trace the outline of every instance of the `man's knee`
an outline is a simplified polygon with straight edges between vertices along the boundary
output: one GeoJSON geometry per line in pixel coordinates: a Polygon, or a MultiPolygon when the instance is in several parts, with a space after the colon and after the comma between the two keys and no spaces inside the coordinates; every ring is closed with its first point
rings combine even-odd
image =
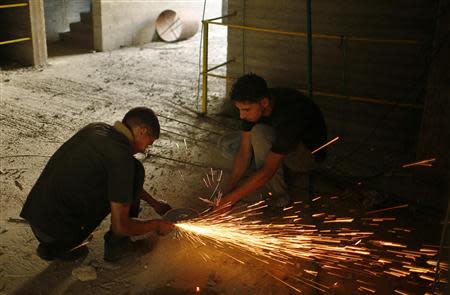
{"type": "Polygon", "coordinates": [[[254,125],[250,132],[251,132],[251,136],[252,144],[253,146],[258,145],[271,145],[274,140],[275,136],[275,132],[273,128],[273,127],[270,126],[265,124],[258,124],[254,125]]]}

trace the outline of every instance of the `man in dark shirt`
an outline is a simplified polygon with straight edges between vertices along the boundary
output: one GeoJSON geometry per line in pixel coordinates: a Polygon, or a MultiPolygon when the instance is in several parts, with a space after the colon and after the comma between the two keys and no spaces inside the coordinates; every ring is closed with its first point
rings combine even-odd
{"type": "Polygon", "coordinates": [[[290,202],[284,177],[284,166],[297,173],[307,173],[313,169],[318,161],[322,161],[326,155],[324,149],[313,155],[311,152],[326,142],[326,126],[320,109],[309,99],[294,89],[284,88],[268,88],[264,79],[254,74],[247,74],[238,79],[232,88],[230,97],[239,111],[242,122],[240,136],[226,135],[219,143],[220,147],[225,154],[235,151],[233,167],[227,184],[224,190],[224,195],[217,207],[222,209],[234,204],[241,199],[250,195],[260,188],[265,186],[276,201],[275,206],[283,207],[290,202]],[[238,184],[252,163],[252,156],[256,171],[240,185],[238,184]]]}
{"type": "Polygon", "coordinates": [[[160,234],[168,233],[174,225],[164,220],[137,220],[140,199],[147,201],[158,214],[162,215],[171,208],[166,202],[154,200],[143,188],[145,171],[143,166],[133,155],[144,151],[159,137],[160,129],[158,120],[151,108],[139,107],[131,110],[126,114],[121,122],[117,122],[112,126],[102,123],[95,123],[87,125],[61,146],[50,159],[28,196],[20,215],[29,221],[33,232],[40,243],[37,252],[40,257],[47,260],[58,258],[63,259],[80,250],[79,246],[95,229],[110,212],[111,214],[111,228],[105,235],[105,260],[112,261],[118,260],[130,243],[129,236],[141,235],[154,231],[160,234]]]}

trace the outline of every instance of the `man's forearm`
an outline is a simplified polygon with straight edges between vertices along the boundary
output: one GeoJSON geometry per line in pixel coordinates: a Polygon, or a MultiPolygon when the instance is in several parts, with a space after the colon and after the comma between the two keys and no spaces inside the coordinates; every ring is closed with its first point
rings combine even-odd
{"type": "Polygon", "coordinates": [[[113,222],[112,227],[114,232],[119,235],[125,236],[129,236],[142,235],[157,230],[159,226],[159,220],[138,220],[130,218],[125,222],[115,225],[113,222]]]}
{"type": "Polygon", "coordinates": [[[224,196],[224,197],[220,203],[224,205],[228,203],[232,205],[239,201],[242,198],[247,196],[263,186],[270,180],[274,173],[273,171],[269,171],[263,168],[254,173],[246,182],[231,192],[224,196]]]}
{"type": "Polygon", "coordinates": [[[142,189],[141,193],[140,194],[140,199],[141,199],[147,202],[150,206],[155,207],[158,203],[158,201],[153,198],[146,190],[142,189]]]}
{"type": "Polygon", "coordinates": [[[225,186],[224,192],[227,193],[233,190],[236,186],[239,181],[243,176],[248,168],[250,163],[250,156],[248,155],[243,155],[242,153],[238,153],[235,158],[234,161],[232,171],[226,187],[225,186]]]}

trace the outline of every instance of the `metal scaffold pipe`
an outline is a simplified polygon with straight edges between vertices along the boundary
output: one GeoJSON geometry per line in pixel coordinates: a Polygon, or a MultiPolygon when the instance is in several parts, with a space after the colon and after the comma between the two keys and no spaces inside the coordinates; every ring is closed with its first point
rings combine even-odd
{"type": "Polygon", "coordinates": [[[0,5],[0,9],[6,9],[10,8],[23,7],[28,6],[28,3],[17,3],[15,4],[10,4],[0,5]]]}
{"type": "Polygon", "coordinates": [[[3,45],[10,44],[23,42],[31,40],[30,36],[25,38],[14,39],[12,40],[0,41],[0,45],[3,45]]]}
{"type": "Polygon", "coordinates": [[[312,79],[312,30],[311,25],[312,27],[311,20],[311,0],[307,0],[306,3],[307,25],[306,23],[307,31],[307,96],[311,99],[313,98],[312,79]]]}
{"type": "Polygon", "coordinates": [[[203,64],[202,85],[202,114],[206,114],[207,112],[207,101],[208,79],[208,74],[207,76],[208,69],[208,33],[209,25],[207,21],[203,21],[203,34],[204,32],[203,39],[203,64]]]}

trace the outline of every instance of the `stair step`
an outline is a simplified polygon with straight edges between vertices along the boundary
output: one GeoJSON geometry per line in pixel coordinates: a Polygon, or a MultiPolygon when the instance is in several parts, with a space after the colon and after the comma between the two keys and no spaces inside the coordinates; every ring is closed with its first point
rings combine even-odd
{"type": "Polygon", "coordinates": [[[70,31],[73,32],[84,32],[88,33],[88,32],[92,33],[93,31],[93,29],[92,24],[88,24],[80,22],[75,22],[77,23],[71,23],[70,26],[70,31]]]}
{"type": "Polygon", "coordinates": [[[93,35],[91,34],[80,32],[65,32],[59,34],[62,41],[72,45],[72,46],[80,48],[91,49],[93,48],[93,35]]]}
{"type": "Polygon", "coordinates": [[[81,12],[80,15],[80,19],[81,23],[92,24],[92,13],[90,12],[81,12]]]}
{"type": "Polygon", "coordinates": [[[71,32],[69,31],[67,32],[65,32],[59,33],[59,39],[64,41],[72,39],[71,38],[71,32]]]}
{"type": "Polygon", "coordinates": [[[77,32],[73,32],[71,38],[71,43],[81,48],[85,48],[92,49],[93,47],[93,35],[91,34],[86,34],[77,32]]]}

